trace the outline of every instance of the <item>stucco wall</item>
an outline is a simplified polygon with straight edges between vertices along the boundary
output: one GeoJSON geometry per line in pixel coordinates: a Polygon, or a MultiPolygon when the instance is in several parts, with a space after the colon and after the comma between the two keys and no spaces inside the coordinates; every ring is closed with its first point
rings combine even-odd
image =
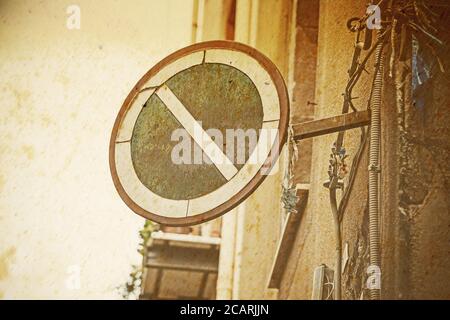
{"type": "MultiPolygon", "coordinates": [[[[450,235],[448,186],[449,134],[448,125],[449,119],[448,66],[445,73],[441,73],[431,54],[431,77],[415,89],[412,85],[415,75],[411,76],[412,60],[395,61],[392,78],[387,69],[385,76],[385,90],[382,109],[382,139],[380,200],[381,209],[382,299],[450,299],[449,249],[450,235]]],[[[313,139],[311,186],[308,205],[302,219],[280,290],[280,298],[307,299],[311,297],[313,271],[315,267],[323,263],[334,269],[334,252],[335,244],[328,192],[321,184],[327,179],[328,155],[336,134],[313,139]]],[[[319,118],[339,114],[341,110],[343,92],[347,77],[347,71],[352,58],[354,35],[347,31],[345,23],[349,18],[362,15],[365,11],[366,2],[345,0],[327,1],[320,1],[320,9],[315,117],[319,118]]],[[[357,173],[352,194],[343,219],[343,246],[348,245],[348,257],[344,265],[342,280],[342,298],[347,299],[367,298],[365,284],[368,262],[367,145],[357,173]]],[[[366,108],[372,74],[364,76],[354,92],[356,106],[360,109],[366,108]]],[[[350,164],[359,144],[359,129],[347,131],[344,141],[350,164]]],[[[450,64],[448,48],[439,51],[441,60],[446,67],[450,64]]],[[[442,13],[440,25],[448,25],[448,15],[442,13]]],[[[441,33],[441,38],[448,44],[448,33],[441,33]]],[[[385,53],[388,58],[391,50],[386,45],[385,53]]],[[[373,61],[367,71],[373,71],[373,61]]]]}
{"type": "Polygon", "coordinates": [[[113,186],[108,167],[108,143],[115,116],[128,92],[145,72],[160,59],[169,53],[188,44],[191,40],[192,2],[183,0],[157,1],[138,0],[134,1],[21,1],[5,0],[0,2],[0,196],[0,298],[114,298],[119,296],[114,288],[126,282],[132,263],[140,263],[137,252],[138,232],[144,221],[131,212],[120,199],[113,186]],[[81,8],[81,30],[66,29],[67,7],[73,3],[81,8]],[[79,272],[81,286],[77,289],[77,276],[79,272]]]}
{"type": "MultiPolygon", "coordinates": [[[[330,205],[328,189],[323,186],[323,182],[328,179],[328,163],[331,147],[336,138],[337,133],[313,138],[309,200],[301,222],[280,288],[280,298],[295,299],[311,299],[314,268],[324,263],[334,270],[335,258],[335,245],[333,221],[330,205]]],[[[337,1],[321,1],[320,6],[315,98],[314,117],[318,119],[340,114],[342,110],[342,97],[348,77],[347,71],[351,62],[354,45],[354,34],[350,33],[346,27],[346,22],[350,17],[361,16],[365,11],[366,1],[335,0],[337,1]]],[[[360,255],[361,238],[364,231],[363,218],[365,213],[366,197],[366,177],[367,159],[363,158],[360,163],[357,180],[350,199],[348,209],[344,216],[343,227],[343,244],[348,243],[349,253],[349,263],[343,277],[343,298],[350,298],[360,294],[361,282],[355,281],[352,277],[356,278],[355,270],[359,270],[364,262],[364,254],[360,255]]],[[[359,145],[360,137],[360,129],[348,130],[343,141],[349,155],[347,162],[349,167],[359,145]]],[[[371,77],[363,77],[354,91],[354,96],[360,97],[354,104],[360,109],[365,109],[369,90],[371,77]]],[[[363,243],[363,252],[367,243],[363,243]]],[[[369,64],[371,69],[374,64],[369,64]]]]}
{"type": "MultiPolygon", "coordinates": [[[[445,67],[443,74],[434,62],[435,56],[429,53],[421,41],[418,52],[415,58],[411,48],[408,56],[423,61],[423,65],[432,66],[426,74],[420,66],[418,72],[414,72],[413,59],[409,58],[404,61],[396,61],[393,78],[387,78],[383,119],[385,125],[383,154],[385,169],[383,175],[383,211],[384,242],[383,252],[383,272],[384,298],[395,299],[450,299],[450,219],[449,187],[450,169],[448,165],[450,157],[450,131],[448,126],[450,115],[448,111],[450,106],[449,79],[450,52],[447,48],[439,51],[441,61],[445,67]],[[418,83],[418,76],[422,77],[419,85],[413,86],[418,83]]],[[[441,14],[440,26],[448,26],[450,18],[448,12],[441,14]]],[[[448,31],[439,35],[445,43],[449,43],[448,31]]]]}
{"type": "MultiPolygon", "coordinates": [[[[258,189],[242,204],[237,208],[237,227],[234,271],[233,298],[242,299],[252,299],[275,298],[274,292],[267,291],[267,283],[275,252],[280,232],[281,220],[280,202],[281,192],[281,184],[284,173],[285,154],[281,153],[278,168],[272,171],[272,175],[268,176],[258,189]]],[[[279,1],[275,0],[261,1],[253,1],[239,0],[237,4],[235,37],[236,41],[245,42],[256,48],[269,57],[276,65],[285,79],[287,79],[289,56],[289,33],[292,14],[292,1],[279,1]]]]}

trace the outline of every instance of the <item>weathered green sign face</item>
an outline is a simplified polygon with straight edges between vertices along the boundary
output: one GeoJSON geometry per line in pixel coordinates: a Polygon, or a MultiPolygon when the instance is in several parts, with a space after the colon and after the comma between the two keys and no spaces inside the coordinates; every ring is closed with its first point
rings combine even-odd
{"type": "MultiPolygon", "coordinates": [[[[131,151],[134,168],[139,179],[146,187],[162,197],[176,200],[196,198],[211,192],[225,184],[227,180],[213,163],[174,163],[171,158],[173,150],[179,142],[171,140],[171,134],[183,126],[164,104],[155,92],[153,93],[138,116],[134,129],[131,141],[131,151]]],[[[252,129],[259,134],[263,120],[263,110],[260,96],[253,82],[241,71],[228,65],[212,63],[204,63],[182,71],[168,80],[166,84],[178,98],[189,112],[197,121],[201,121],[203,130],[218,129],[226,138],[226,129],[252,129]]],[[[195,143],[192,137],[187,137],[190,141],[191,149],[198,148],[197,153],[205,157],[203,150],[195,143]]],[[[250,152],[250,143],[245,143],[245,162],[247,162],[250,152]]],[[[237,152],[233,153],[237,169],[241,169],[244,164],[237,161],[237,152]]]]}
{"type": "Polygon", "coordinates": [[[171,55],[152,68],[139,82],[124,103],[116,120],[110,143],[110,166],[115,185],[122,198],[133,211],[156,222],[172,225],[186,225],[200,223],[223,214],[244,200],[262,181],[277,157],[285,138],[288,119],[288,100],[283,80],[274,65],[256,50],[238,43],[222,41],[213,41],[190,46],[171,55]]]}

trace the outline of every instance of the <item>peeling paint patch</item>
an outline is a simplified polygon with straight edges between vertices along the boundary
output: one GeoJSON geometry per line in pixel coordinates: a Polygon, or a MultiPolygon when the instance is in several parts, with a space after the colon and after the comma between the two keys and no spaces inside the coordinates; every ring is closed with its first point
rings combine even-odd
{"type": "Polygon", "coordinates": [[[346,299],[353,300],[364,299],[368,294],[366,286],[367,274],[366,272],[369,265],[369,241],[368,236],[369,232],[368,225],[368,207],[366,206],[364,210],[364,215],[353,243],[350,243],[348,261],[342,278],[343,290],[346,299]]]}
{"type": "Polygon", "coordinates": [[[26,156],[28,160],[33,160],[35,156],[34,147],[30,145],[23,145],[22,148],[22,150],[26,156]]]}
{"type": "Polygon", "coordinates": [[[16,251],[15,247],[11,247],[8,249],[0,255],[0,281],[4,280],[8,275],[9,273],[9,264],[11,263],[16,251]]]}
{"type": "Polygon", "coordinates": [[[44,128],[48,128],[51,125],[55,123],[55,122],[50,116],[46,115],[42,115],[41,117],[41,121],[44,128]]]}
{"type": "Polygon", "coordinates": [[[70,78],[63,73],[60,73],[55,76],[55,80],[64,86],[68,86],[68,85],[70,82],[70,78]]]}
{"type": "Polygon", "coordinates": [[[5,180],[4,176],[2,175],[0,175],[0,193],[2,192],[6,181],[5,180]]]}

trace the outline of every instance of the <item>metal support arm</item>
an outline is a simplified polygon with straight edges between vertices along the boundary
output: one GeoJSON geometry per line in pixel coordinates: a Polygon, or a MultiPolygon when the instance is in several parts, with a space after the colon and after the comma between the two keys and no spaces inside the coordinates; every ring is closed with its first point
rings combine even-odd
{"type": "Polygon", "coordinates": [[[370,110],[353,112],[327,118],[295,124],[292,125],[294,133],[294,139],[296,141],[322,135],[329,134],[341,131],[352,129],[370,124],[370,110]]]}

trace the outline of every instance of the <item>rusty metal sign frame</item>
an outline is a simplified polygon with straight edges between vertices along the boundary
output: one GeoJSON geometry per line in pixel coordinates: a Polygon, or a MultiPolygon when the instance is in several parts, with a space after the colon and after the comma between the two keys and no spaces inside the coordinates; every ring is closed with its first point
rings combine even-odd
{"type": "Polygon", "coordinates": [[[197,215],[179,218],[167,217],[145,210],[131,199],[120,182],[115,161],[115,150],[119,128],[127,112],[136,96],[144,87],[145,83],[166,66],[183,57],[193,53],[214,49],[222,49],[236,51],[246,54],[256,60],[260,65],[270,76],[276,89],[278,97],[280,109],[280,113],[277,136],[279,143],[274,145],[270,151],[268,156],[263,165],[265,167],[274,165],[286,141],[289,122],[289,99],[287,89],[283,77],[275,65],[264,55],[255,49],[244,44],[231,41],[223,41],[210,41],[196,44],[186,47],[171,54],[159,62],[142,77],[130,92],[124,102],[116,118],[111,135],[109,149],[109,158],[110,170],[115,187],[122,199],[131,210],[145,218],[164,225],[177,226],[185,226],[199,224],[216,218],[231,210],[241,203],[253,193],[264,180],[266,176],[259,169],[255,176],[238,192],[221,204],[213,209],[197,215]]]}

